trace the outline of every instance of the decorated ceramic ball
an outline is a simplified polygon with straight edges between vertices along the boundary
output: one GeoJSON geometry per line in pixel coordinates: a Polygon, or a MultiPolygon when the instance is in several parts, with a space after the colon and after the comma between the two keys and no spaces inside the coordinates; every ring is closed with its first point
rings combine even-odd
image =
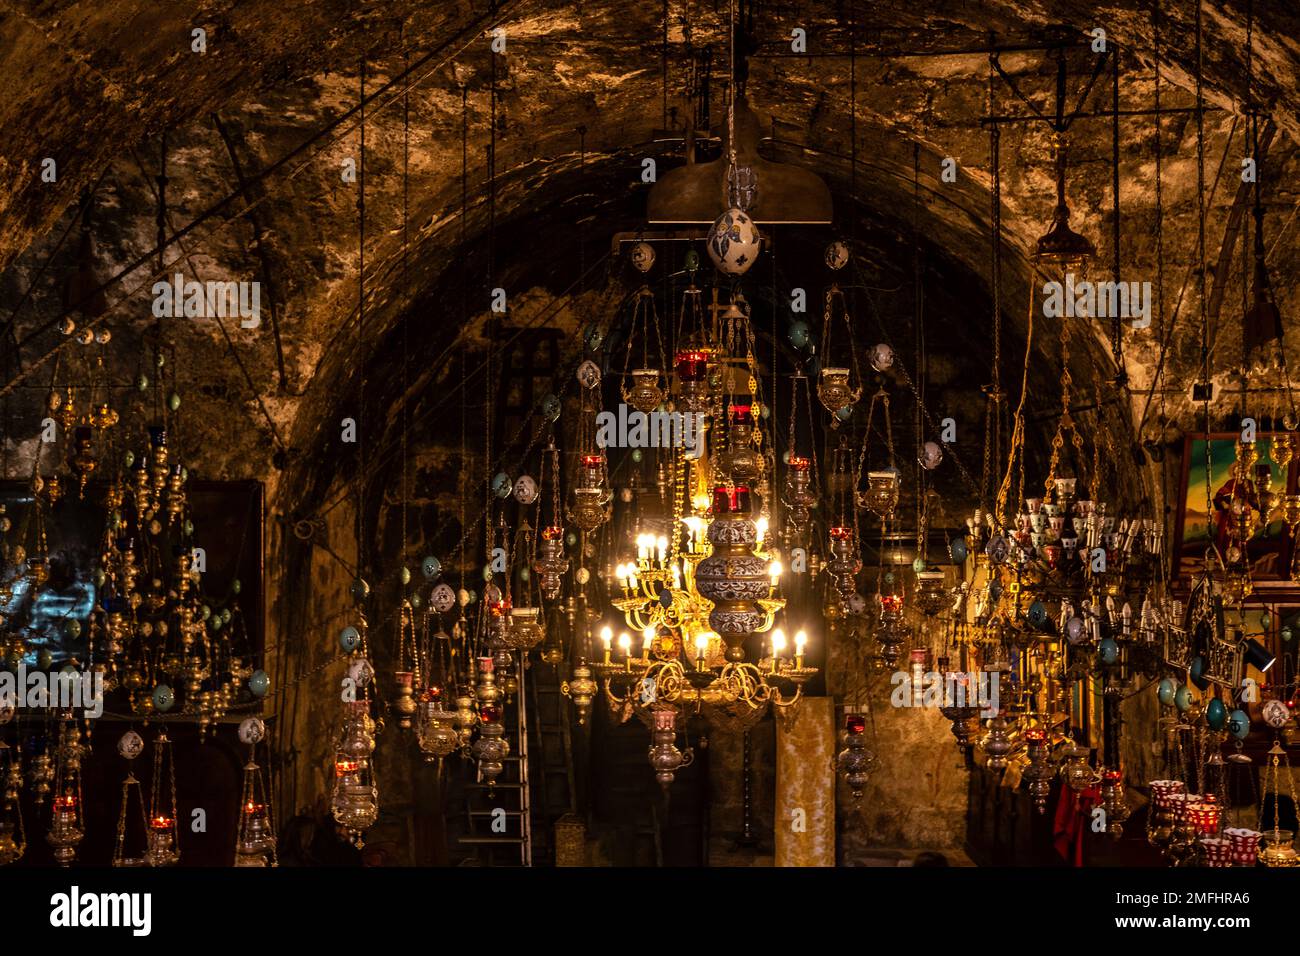
{"type": "Polygon", "coordinates": [[[1250,721],[1248,715],[1242,710],[1238,709],[1232,711],[1229,715],[1227,721],[1227,727],[1230,733],[1238,740],[1244,739],[1249,733],[1250,727],[1250,721]]]}
{"type": "Polygon", "coordinates": [[[351,663],[348,669],[348,675],[352,680],[356,687],[363,687],[369,684],[373,678],[374,674],[373,668],[368,660],[364,658],[358,658],[351,663]]]}
{"type": "Polygon", "coordinates": [[[342,650],[350,653],[358,647],[361,639],[359,630],[355,626],[349,625],[342,629],[339,636],[339,644],[342,650]]]}
{"type": "Polygon", "coordinates": [[[1211,729],[1217,731],[1223,729],[1227,720],[1227,711],[1225,706],[1219,698],[1215,697],[1210,699],[1206,707],[1205,714],[1207,723],[1211,729]]]}
{"type": "Polygon", "coordinates": [[[933,441],[926,441],[922,446],[918,459],[919,463],[927,470],[932,470],[940,464],[943,458],[943,450],[941,445],[933,441]]]}
{"type": "Polygon", "coordinates": [[[878,372],[882,372],[893,366],[894,361],[894,351],[891,346],[885,343],[879,343],[872,348],[870,355],[870,362],[874,370],[878,372]]]}
{"type": "Polygon", "coordinates": [[[689,249],[684,256],[684,267],[687,271],[694,272],[698,270],[699,266],[699,258],[698,253],[693,249],[689,249]]]}
{"type": "Polygon", "coordinates": [[[144,742],[141,736],[133,730],[125,733],[118,742],[118,752],[125,759],[132,760],[136,758],[143,752],[144,742]]]}
{"type": "Polygon", "coordinates": [[[426,580],[432,581],[436,579],[441,571],[441,563],[436,557],[431,555],[423,558],[421,565],[421,571],[426,580]]]}
{"type": "Polygon", "coordinates": [[[837,271],[843,268],[849,261],[850,255],[847,245],[843,242],[838,240],[829,244],[825,251],[825,264],[833,271],[837,271]]]}
{"type": "Polygon", "coordinates": [[[791,345],[797,349],[802,349],[807,346],[810,340],[810,327],[805,321],[796,321],[791,323],[787,335],[791,345]]]}
{"type": "Polygon", "coordinates": [[[174,692],[167,684],[159,684],[154,689],[151,696],[154,707],[160,712],[166,712],[170,710],[175,702],[174,692]]]}
{"type": "Polygon", "coordinates": [[[1192,697],[1190,689],[1185,685],[1179,685],[1175,693],[1174,700],[1176,706],[1179,711],[1184,711],[1188,710],[1192,703],[1192,697]]]}
{"type": "Polygon", "coordinates": [[[1170,678],[1164,678],[1159,683],[1157,691],[1158,699],[1161,704],[1167,706],[1173,706],[1176,692],[1176,683],[1170,678]]]}
{"type": "Polygon", "coordinates": [[[495,475],[491,483],[491,487],[494,494],[499,498],[503,499],[509,497],[513,488],[513,483],[509,475],[504,472],[500,472],[495,475]]]}
{"type": "Polygon", "coordinates": [[[238,735],[241,742],[250,746],[262,740],[265,735],[265,724],[260,718],[250,717],[241,722],[238,729],[238,735]]]}
{"type": "Polygon", "coordinates": [[[537,482],[530,476],[524,474],[514,482],[513,493],[515,498],[520,504],[529,505],[536,501],[538,494],[537,482]]]}
{"type": "Polygon", "coordinates": [[[542,399],[541,410],[544,417],[548,420],[553,422],[559,419],[562,409],[562,403],[560,398],[554,394],[549,394],[542,399]]]}
{"type": "Polygon", "coordinates": [[[1113,638],[1105,637],[1099,643],[1099,657],[1104,664],[1113,664],[1117,661],[1119,654],[1119,648],[1117,643],[1113,638]]]}
{"type": "Polygon", "coordinates": [[[754,264],[761,248],[761,237],[757,226],[744,211],[733,207],[718,217],[711,226],[706,241],[706,247],[713,262],[720,271],[728,275],[742,275],[754,264]]]}
{"type": "Polygon", "coordinates": [[[637,270],[643,273],[648,272],[655,262],[655,252],[653,246],[649,243],[642,241],[633,245],[629,257],[630,261],[637,270]]]}
{"type": "Polygon", "coordinates": [[[260,698],[265,696],[269,689],[269,677],[264,670],[257,670],[249,678],[248,686],[251,693],[256,697],[260,698]]]}

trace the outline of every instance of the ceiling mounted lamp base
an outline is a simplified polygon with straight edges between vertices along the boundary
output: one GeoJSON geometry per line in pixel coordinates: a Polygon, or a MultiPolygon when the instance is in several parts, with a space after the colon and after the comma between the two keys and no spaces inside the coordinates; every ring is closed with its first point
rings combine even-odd
{"type": "MultiPolygon", "coordinates": [[[[737,99],[734,112],[735,146],[735,165],[752,171],[754,197],[747,210],[753,221],[760,225],[786,225],[790,224],[831,225],[833,210],[830,190],[821,178],[808,170],[763,159],[758,153],[761,125],[757,116],[743,99],[737,99]]],[[[688,135],[686,146],[687,164],[663,175],[651,190],[647,203],[647,220],[653,224],[711,224],[717,219],[719,209],[728,208],[732,184],[728,178],[730,144],[725,133],[722,154],[719,159],[706,163],[695,163],[694,138],[688,135]]]]}

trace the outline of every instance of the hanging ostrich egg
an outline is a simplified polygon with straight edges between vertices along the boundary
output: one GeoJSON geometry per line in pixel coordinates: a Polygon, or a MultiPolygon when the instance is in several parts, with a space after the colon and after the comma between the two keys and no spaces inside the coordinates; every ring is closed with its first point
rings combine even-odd
{"type": "Polygon", "coordinates": [[[529,505],[536,501],[538,494],[538,486],[531,476],[525,475],[517,479],[514,485],[513,492],[514,496],[519,503],[529,505]]]}
{"type": "Polygon", "coordinates": [[[641,240],[633,246],[630,255],[630,261],[637,270],[643,273],[648,272],[654,264],[655,258],[655,252],[651,244],[641,240]]]}
{"type": "Polygon", "coordinates": [[[826,265],[833,271],[837,271],[843,268],[849,261],[850,256],[848,248],[844,242],[837,240],[828,245],[825,251],[824,257],[826,265]]]}
{"type": "Polygon", "coordinates": [[[927,470],[932,470],[940,464],[943,458],[943,451],[941,446],[937,443],[933,441],[926,441],[923,445],[919,457],[919,463],[927,470]]]}
{"type": "Polygon", "coordinates": [[[880,343],[873,347],[870,354],[870,363],[875,371],[882,372],[891,367],[894,362],[894,352],[891,346],[885,343],[880,343]]]}
{"type": "Polygon", "coordinates": [[[716,267],[725,274],[736,276],[744,274],[755,262],[761,249],[761,237],[756,224],[746,213],[738,208],[731,208],[718,217],[710,228],[706,241],[708,252],[716,267]]]}

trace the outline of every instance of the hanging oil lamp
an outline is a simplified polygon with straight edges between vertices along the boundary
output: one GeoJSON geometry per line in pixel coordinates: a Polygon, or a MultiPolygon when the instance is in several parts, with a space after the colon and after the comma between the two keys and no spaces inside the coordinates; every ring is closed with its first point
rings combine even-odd
{"type": "Polygon", "coordinates": [[[576,664],[569,679],[562,684],[561,691],[573,701],[579,724],[584,726],[594,698],[600,687],[594,678],[592,670],[584,658],[576,664]]]}
{"type": "Polygon", "coordinates": [[[153,771],[148,820],[146,862],[151,866],[170,866],[180,862],[179,829],[176,801],[175,774],[171,742],[164,731],[160,731],[154,741],[153,756],[153,771]]]}
{"type": "Polygon", "coordinates": [[[70,866],[76,857],[77,849],[85,835],[81,769],[82,749],[79,730],[73,720],[63,720],[61,724],[54,774],[52,821],[46,839],[54,851],[54,860],[61,866],[70,866]]]}
{"type": "Polygon", "coordinates": [[[1046,813],[1046,805],[1055,773],[1049,761],[1050,750],[1047,731],[1042,727],[1028,727],[1021,736],[1026,746],[1026,752],[1029,762],[1022,773],[1022,777],[1026,782],[1028,792],[1032,799],[1036,811],[1040,814],[1046,813]]]}
{"type": "Polygon", "coordinates": [[[458,713],[445,709],[443,698],[443,688],[439,685],[432,685],[423,692],[420,700],[416,728],[419,747],[427,762],[437,762],[454,752],[460,745],[460,737],[455,726],[458,713]]]}
{"type": "Polygon", "coordinates": [[[256,746],[265,736],[265,725],[259,718],[249,718],[241,723],[238,733],[241,741],[249,746],[249,759],[244,766],[234,856],[234,867],[276,867],[277,859],[274,818],[270,797],[262,771],[256,762],[256,746]]]}
{"type": "Polygon", "coordinates": [[[414,610],[409,599],[404,597],[399,608],[397,668],[394,674],[395,694],[391,707],[399,728],[410,729],[419,708],[414,696],[418,675],[419,663],[416,645],[414,610]]]}
{"type": "MultiPolygon", "coordinates": [[[[820,371],[817,387],[817,394],[822,404],[832,416],[831,427],[838,427],[841,420],[838,413],[855,403],[861,398],[862,388],[851,381],[851,368],[826,365],[820,371]]],[[[832,333],[836,315],[841,317],[849,338],[849,355],[854,352],[852,324],[844,296],[838,285],[833,283],[827,291],[824,299],[822,353],[826,361],[830,361],[832,333]]]]}
{"type": "Polygon", "coordinates": [[[478,682],[475,687],[475,698],[478,708],[479,736],[470,749],[477,764],[479,780],[492,786],[504,769],[504,761],[509,752],[509,742],[504,738],[505,730],[502,720],[505,711],[501,703],[502,690],[496,683],[494,658],[484,657],[478,661],[478,682]]]}
{"type": "Polygon", "coordinates": [[[1102,772],[1101,803],[1107,823],[1107,831],[1118,840],[1123,834],[1123,824],[1131,813],[1127,802],[1123,780],[1123,772],[1118,769],[1107,769],[1102,772]]]}
{"type": "Polygon", "coordinates": [[[666,793],[673,782],[677,771],[692,764],[694,751],[688,748],[685,754],[675,745],[677,710],[670,707],[652,708],[652,744],[649,750],[649,759],[657,781],[666,793]]]}
{"type": "Polygon", "coordinates": [[[605,456],[597,451],[580,455],[580,467],[579,484],[573,490],[574,498],[567,517],[585,532],[593,531],[610,518],[612,493],[605,484],[605,456]]]}
{"type": "Polygon", "coordinates": [[[344,720],[335,750],[332,807],[333,815],[356,847],[363,846],[364,833],[377,819],[379,810],[378,790],[374,783],[372,757],[375,746],[373,721],[369,712],[369,700],[357,700],[345,704],[344,720]]]}
{"type": "Polygon", "coordinates": [[[135,759],[144,751],[144,741],[136,731],[129,731],[120,738],[117,747],[119,754],[128,761],[128,772],[123,782],[112,867],[136,867],[146,865],[147,844],[149,831],[144,797],[140,783],[131,768],[135,759]],[[139,820],[145,844],[139,854],[127,854],[129,819],[134,816],[129,810],[133,802],[138,810],[139,820]]]}
{"type": "Polygon", "coordinates": [[[749,404],[731,404],[729,408],[725,447],[716,458],[717,469],[716,474],[720,477],[724,476],[736,483],[750,483],[758,479],[762,470],[762,459],[755,444],[753,406],[749,404]]]}
{"type": "MultiPolygon", "coordinates": [[[[0,867],[20,860],[26,850],[26,837],[20,802],[20,793],[22,782],[22,773],[16,748],[12,748],[7,742],[0,740],[0,784],[3,788],[3,798],[0,802],[0,867]]],[[[0,712],[0,725],[8,721],[0,712]]]]}
{"type": "Polygon", "coordinates": [[[845,716],[845,728],[842,738],[842,748],[837,754],[835,763],[837,771],[849,786],[854,802],[861,798],[876,760],[875,755],[866,747],[865,726],[865,718],[859,714],[850,713],[845,716]]]}
{"type": "Polygon", "coordinates": [[[1014,747],[1009,732],[1009,722],[1001,715],[993,717],[988,723],[987,731],[979,744],[986,757],[986,765],[990,770],[999,771],[1005,770],[1008,764],[1008,759],[1014,747]]]}
{"type": "Polygon", "coordinates": [[[649,414],[665,400],[665,392],[662,386],[663,348],[653,294],[649,287],[643,285],[637,295],[627,342],[627,351],[624,370],[625,381],[621,389],[623,400],[639,411],[649,414]],[[639,325],[641,330],[642,366],[637,368],[629,368],[639,325]],[[657,365],[651,365],[651,338],[655,340],[657,365]]]}

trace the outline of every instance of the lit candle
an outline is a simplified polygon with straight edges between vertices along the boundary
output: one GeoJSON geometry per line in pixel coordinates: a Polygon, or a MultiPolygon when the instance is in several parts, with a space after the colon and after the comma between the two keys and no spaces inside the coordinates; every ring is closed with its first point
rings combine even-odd
{"type": "Polygon", "coordinates": [[[807,639],[806,634],[802,629],[795,634],[795,645],[796,667],[802,668],[802,659],[807,639]]]}
{"type": "Polygon", "coordinates": [[[657,541],[657,555],[658,561],[661,565],[664,561],[668,551],[668,541],[666,537],[660,536],[657,541]]]}
{"type": "Polygon", "coordinates": [[[701,632],[695,637],[696,657],[696,668],[704,671],[706,663],[708,647],[710,638],[708,632],[701,632]]]}
{"type": "Polygon", "coordinates": [[[626,631],[619,634],[618,642],[618,646],[621,652],[626,656],[630,654],[631,640],[630,636],[626,631]]]}
{"type": "Polygon", "coordinates": [[[763,545],[769,526],[769,520],[765,517],[760,517],[755,521],[756,533],[756,548],[761,551],[763,549],[763,545]]]}
{"type": "Polygon", "coordinates": [[[171,818],[164,816],[157,816],[152,819],[151,824],[152,828],[156,830],[169,830],[173,827],[173,822],[171,818]]]}
{"type": "Polygon", "coordinates": [[[676,563],[671,566],[672,572],[672,588],[676,590],[681,590],[681,579],[679,567],[676,563]]]}
{"type": "Polygon", "coordinates": [[[778,586],[780,577],[783,572],[783,567],[779,559],[774,559],[769,565],[768,571],[773,589],[778,586]]]}
{"type": "Polygon", "coordinates": [[[775,672],[778,666],[780,659],[786,648],[787,641],[783,630],[778,628],[773,632],[771,640],[772,658],[772,671],[775,672]]]}
{"type": "Polygon", "coordinates": [[[643,632],[643,645],[642,652],[644,657],[648,659],[655,639],[657,635],[657,631],[656,627],[652,625],[647,625],[643,632]]]}
{"type": "Polygon", "coordinates": [[[611,646],[613,638],[612,629],[607,626],[602,629],[600,637],[603,643],[604,657],[605,663],[609,663],[611,651],[611,646]]]}

